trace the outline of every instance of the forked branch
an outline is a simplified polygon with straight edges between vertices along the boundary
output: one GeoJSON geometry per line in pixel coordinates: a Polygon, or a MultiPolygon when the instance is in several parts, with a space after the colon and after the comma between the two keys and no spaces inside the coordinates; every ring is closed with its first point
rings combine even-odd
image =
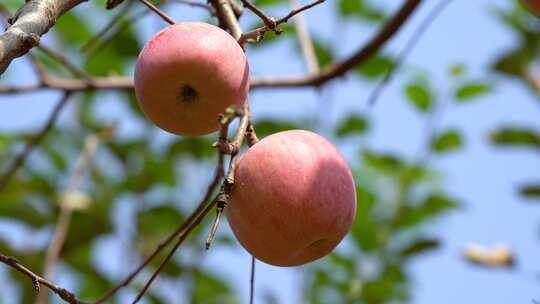
{"type": "Polygon", "coordinates": [[[31,281],[37,293],[42,285],[46,287],[56,294],[64,301],[71,304],[85,304],[76,298],[74,294],[67,290],[58,286],[52,282],[41,277],[33,272],[29,269],[23,265],[16,259],[12,257],[6,256],[0,253],[0,262],[7,265],[28,277],[31,281]]]}

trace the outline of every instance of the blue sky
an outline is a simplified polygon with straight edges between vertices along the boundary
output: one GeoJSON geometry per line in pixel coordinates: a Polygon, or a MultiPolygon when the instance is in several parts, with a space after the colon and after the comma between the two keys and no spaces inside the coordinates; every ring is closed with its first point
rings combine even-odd
{"type": "MultiPolygon", "coordinates": [[[[329,126],[350,112],[369,113],[373,125],[367,146],[379,151],[398,152],[413,160],[424,140],[424,120],[402,97],[402,86],[407,74],[418,67],[427,70],[435,85],[443,91],[448,88],[447,70],[453,63],[465,63],[472,78],[495,78],[497,85],[494,93],[472,104],[448,106],[437,123],[438,128],[457,127],[463,132],[466,144],[462,151],[431,160],[431,164],[444,173],[443,188],[462,202],[464,207],[429,227],[428,232],[442,238],[444,244],[441,250],[421,257],[411,264],[410,271],[412,276],[414,304],[479,303],[501,304],[512,303],[532,303],[533,299],[540,299],[540,206],[521,200],[515,191],[518,184],[540,178],[539,155],[530,150],[510,149],[494,149],[487,143],[487,134],[497,126],[515,123],[540,130],[540,107],[536,97],[518,82],[489,75],[488,64],[516,42],[516,37],[489,13],[491,7],[510,5],[508,0],[455,0],[429,30],[408,59],[405,67],[386,89],[375,107],[368,112],[366,100],[374,84],[350,80],[335,82],[321,94],[313,89],[289,90],[261,90],[253,93],[252,106],[255,120],[267,117],[320,117],[329,126]],[[514,270],[487,270],[470,266],[461,259],[460,252],[465,244],[472,241],[488,245],[504,242],[516,250],[518,267],[514,270]]],[[[56,101],[54,93],[0,97],[0,130],[32,129],[41,124],[56,101]]],[[[376,27],[360,24],[341,24],[329,13],[334,1],[328,1],[322,7],[310,11],[306,16],[312,30],[318,37],[340,42],[339,55],[344,56],[369,39],[376,27]]],[[[202,263],[232,281],[247,300],[249,275],[249,255],[240,249],[213,248],[202,263]]],[[[250,56],[253,74],[304,74],[304,65],[296,56],[292,45],[284,41],[250,56]]],[[[278,295],[282,303],[299,303],[299,274],[295,269],[278,268],[258,263],[257,274],[257,295],[261,296],[267,289],[278,295]]],[[[396,55],[415,28],[438,1],[430,0],[425,2],[412,20],[384,49],[396,55]]],[[[26,81],[31,72],[21,59],[11,67],[10,80],[26,81]]],[[[111,118],[122,117],[123,106],[113,100],[104,103],[102,110],[111,118]]],[[[194,9],[171,13],[178,20],[193,20],[202,15],[194,9]]],[[[148,19],[143,22],[146,37],[163,25],[158,19],[148,19]]],[[[121,125],[125,134],[137,131],[137,125],[121,125]]],[[[379,1],[390,8],[396,8],[402,1],[379,1]]],[[[207,175],[198,177],[196,183],[202,185],[212,172],[209,167],[207,175]]],[[[102,250],[111,248],[112,241],[103,240],[102,250]]],[[[69,111],[64,111],[61,120],[69,120],[69,111]]],[[[199,194],[191,192],[187,197],[195,199],[199,194]]],[[[222,225],[223,232],[231,233],[226,225],[222,225]]],[[[61,278],[68,286],[70,277],[61,278]]],[[[253,24],[252,17],[243,24],[253,24]]],[[[327,127],[319,129],[324,135],[327,127]]],[[[356,156],[347,154],[351,160],[356,156]]]]}

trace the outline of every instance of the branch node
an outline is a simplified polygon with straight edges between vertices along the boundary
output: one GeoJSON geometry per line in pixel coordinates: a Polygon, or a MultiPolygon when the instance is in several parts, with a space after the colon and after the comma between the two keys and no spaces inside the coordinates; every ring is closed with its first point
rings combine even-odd
{"type": "Polygon", "coordinates": [[[32,277],[31,280],[32,280],[32,284],[36,293],[39,293],[40,291],[40,285],[39,281],[36,277],[32,277]]]}

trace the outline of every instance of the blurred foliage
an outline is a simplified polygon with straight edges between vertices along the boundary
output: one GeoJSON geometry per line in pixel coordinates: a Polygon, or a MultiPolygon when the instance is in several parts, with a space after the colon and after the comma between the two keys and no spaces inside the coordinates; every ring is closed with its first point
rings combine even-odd
{"type": "MultiPolygon", "coordinates": [[[[84,300],[94,300],[118,281],[119,274],[104,270],[104,266],[120,262],[121,276],[130,270],[182,221],[195,202],[178,195],[177,188],[201,192],[206,186],[192,184],[198,168],[208,169],[215,163],[216,151],[210,147],[216,136],[189,138],[168,136],[164,141],[157,140],[156,129],[141,114],[132,92],[107,96],[124,103],[129,123],[137,126],[137,130],[128,136],[120,136],[100,146],[85,177],[82,189],[92,201],[88,208],[74,212],[71,226],[62,254],[62,271],[74,277],[77,281],[75,292],[84,300]],[[104,240],[112,240],[118,248],[112,248],[120,258],[101,264],[99,252],[104,240]]],[[[375,125],[364,113],[349,113],[335,125],[336,143],[353,146],[358,159],[351,160],[357,183],[358,207],[356,221],[342,249],[319,261],[303,267],[303,296],[307,303],[394,303],[411,302],[411,274],[407,271],[410,260],[440,248],[441,242],[426,229],[436,219],[459,207],[460,203],[438,187],[438,174],[425,159],[414,161],[402,155],[371,150],[357,139],[368,135],[375,125]]],[[[25,246],[16,246],[0,235],[0,253],[14,256],[32,269],[41,271],[47,244],[31,241],[34,234],[45,234],[50,237],[58,215],[58,200],[73,171],[73,161],[81,152],[84,138],[109,126],[111,122],[100,116],[98,109],[102,106],[103,94],[89,93],[74,99],[74,116],[67,126],[55,128],[33,154],[8,187],[0,192],[0,223],[17,223],[28,238],[25,246]]],[[[98,38],[91,51],[81,52],[82,48],[118,10],[105,11],[103,0],[86,4],[60,18],[51,31],[51,47],[74,61],[91,75],[129,74],[142,44],[140,17],[129,23],[127,18],[138,15],[143,6],[133,3],[119,25],[112,26],[108,34],[98,38]]],[[[172,259],[162,275],[182,285],[187,303],[240,303],[237,282],[228,281],[198,263],[208,225],[207,221],[187,241],[182,252],[190,256],[172,259]]],[[[496,10],[495,17],[516,34],[517,43],[494,60],[492,67],[496,73],[512,77],[534,90],[528,74],[540,51],[540,21],[517,4],[506,10],[496,10]]],[[[377,25],[384,21],[388,13],[376,0],[334,0],[326,3],[349,26],[377,25]]],[[[493,79],[468,79],[466,64],[454,64],[448,71],[453,90],[449,97],[457,104],[477,100],[496,89],[493,79]]],[[[439,103],[439,93],[428,75],[403,79],[403,101],[427,116],[439,103]]],[[[525,126],[510,126],[497,129],[490,136],[492,143],[501,146],[520,146],[540,150],[540,133],[525,126]]],[[[426,143],[436,156],[458,151],[466,142],[458,129],[443,129],[426,143]]],[[[354,71],[362,81],[382,78],[396,63],[391,53],[379,53],[354,71]]],[[[255,120],[255,127],[260,137],[284,130],[304,128],[310,124],[309,119],[263,118],[255,120]]],[[[0,133],[0,170],[4,168],[30,135],[26,134],[0,133]]],[[[285,24],[281,35],[267,34],[264,41],[249,51],[257,52],[278,42],[296,44],[295,53],[301,61],[293,24],[285,24]]],[[[337,60],[337,46],[314,33],[314,45],[319,65],[323,67],[337,60]]],[[[34,293],[26,277],[10,270],[9,276],[17,284],[22,303],[33,303],[34,293]]],[[[47,71],[54,75],[65,76],[69,71],[42,52],[36,52],[47,71]]],[[[287,0],[253,0],[256,5],[272,11],[285,11],[290,7],[287,0]]],[[[147,296],[148,303],[167,303],[170,294],[154,287],[147,296]]],[[[532,182],[519,189],[520,193],[529,198],[540,197],[540,184],[532,182]]],[[[237,246],[230,236],[218,235],[215,246],[237,246]]],[[[24,1],[9,0],[3,2],[13,13],[24,1]]],[[[266,292],[263,303],[279,303],[274,295],[266,292]]],[[[159,263],[152,262],[149,269],[155,269],[159,263]]],[[[259,21],[249,28],[262,26],[259,21]]]]}

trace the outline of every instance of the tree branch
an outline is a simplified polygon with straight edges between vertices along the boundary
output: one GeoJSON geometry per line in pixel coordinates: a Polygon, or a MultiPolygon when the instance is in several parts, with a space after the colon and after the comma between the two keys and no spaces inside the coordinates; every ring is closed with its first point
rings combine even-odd
{"type": "Polygon", "coordinates": [[[218,157],[218,163],[216,167],[214,176],[207,189],[206,193],[199,203],[197,207],[193,213],[172,233],[164,240],[158,244],[158,245],[150,255],[144,259],[144,261],[121,282],[99,298],[94,304],[99,304],[104,303],[110,299],[120,289],[130,284],[133,279],[167,246],[175,239],[185,237],[187,229],[192,222],[208,207],[207,203],[211,196],[214,192],[224,174],[223,170],[224,154],[220,153],[218,157]]]}
{"type": "MultiPolygon", "coordinates": [[[[333,79],[342,76],[347,72],[370,58],[393,36],[408,19],[419,5],[422,0],[407,0],[398,11],[379,32],[377,35],[364,46],[347,58],[337,63],[328,66],[316,74],[309,74],[304,76],[288,77],[268,77],[256,78],[251,81],[251,89],[264,88],[293,88],[311,86],[320,86],[333,79]]],[[[111,76],[113,77],[93,77],[90,82],[82,80],[51,77],[43,84],[11,85],[0,86],[0,94],[11,94],[27,92],[32,92],[38,90],[51,89],[69,91],[73,92],[78,91],[101,90],[129,90],[133,89],[133,81],[131,77],[111,76]]],[[[227,1],[225,0],[212,0],[213,3],[217,1],[227,1]]],[[[229,17],[234,13],[230,9],[229,17]]]]}
{"type": "Polygon", "coordinates": [[[406,58],[412,51],[413,49],[420,40],[422,36],[427,30],[430,26],[450,3],[453,1],[451,0],[442,0],[428,15],[421,23],[418,27],[414,32],[412,36],[398,55],[394,64],[386,73],[384,77],[377,85],[373,91],[368,99],[368,106],[374,106],[378,98],[387,84],[391,81],[394,74],[402,65],[406,58]]]}
{"type": "Polygon", "coordinates": [[[46,286],[48,288],[56,294],[63,300],[68,303],[73,304],[83,304],[85,303],[77,299],[73,293],[65,289],[60,287],[49,281],[39,276],[21,264],[15,258],[7,256],[0,254],[0,262],[5,264],[20,272],[29,278],[34,286],[38,293],[40,289],[40,285],[46,286]]]}
{"type": "Polygon", "coordinates": [[[366,61],[379,51],[380,48],[395,34],[408,19],[423,0],[407,0],[398,11],[378,33],[375,37],[364,46],[347,58],[337,63],[329,65],[316,74],[306,76],[283,78],[262,78],[256,80],[255,87],[291,87],[314,86],[320,86],[333,79],[342,76],[351,69],[366,61]]]}
{"type": "Polygon", "coordinates": [[[0,35],[0,75],[3,74],[9,65],[15,58],[20,57],[39,44],[41,36],[48,32],[51,27],[55,24],[56,20],[66,12],[85,0],[29,0],[23,5],[9,22],[11,25],[5,32],[0,35]]]}

